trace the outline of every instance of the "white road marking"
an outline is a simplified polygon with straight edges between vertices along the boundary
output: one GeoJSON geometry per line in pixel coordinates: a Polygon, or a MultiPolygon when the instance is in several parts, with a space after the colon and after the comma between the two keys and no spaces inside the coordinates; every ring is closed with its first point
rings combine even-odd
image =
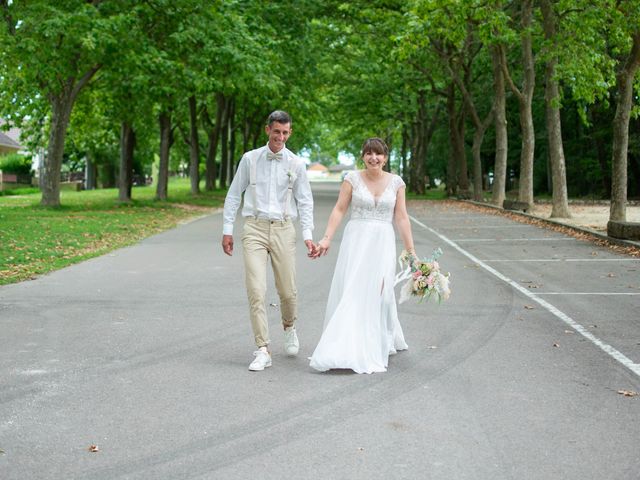
{"type": "Polygon", "coordinates": [[[503,281],[533,301],[537,303],[562,321],[628,369],[640,377],[640,364],[634,362],[629,358],[613,347],[607,344],[595,336],[584,327],[567,315],[549,303],[508,277],[499,272],[476,257],[462,248],[456,243],[440,233],[425,225],[414,217],[410,216],[411,220],[415,223],[433,234],[487,271],[503,281]]]}
{"type": "Polygon", "coordinates": [[[510,262],[640,262],[640,258],[589,258],[579,259],[570,258],[566,259],[560,258],[555,258],[551,259],[483,259],[484,262],[496,263],[501,262],[501,263],[510,262]]]}
{"type": "Polygon", "coordinates": [[[467,229],[487,229],[498,228],[502,229],[517,228],[530,228],[528,229],[536,228],[540,228],[530,225],[480,225],[476,226],[438,226],[438,228],[450,230],[467,229]]]}
{"type": "Polygon", "coordinates": [[[543,238],[484,238],[476,239],[478,238],[470,239],[466,239],[462,238],[460,239],[456,239],[456,241],[463,242],[496,242],[519,241],[574,241],[574,238],[553,237],[543,238]]]}
{"type": "Polygon", "coordinates": [[[537,295],[603,295],[607,296],[622,295],[629,295],[633,296],[636,295],[640,295],[640,292],[537,292],[537,295]]]}

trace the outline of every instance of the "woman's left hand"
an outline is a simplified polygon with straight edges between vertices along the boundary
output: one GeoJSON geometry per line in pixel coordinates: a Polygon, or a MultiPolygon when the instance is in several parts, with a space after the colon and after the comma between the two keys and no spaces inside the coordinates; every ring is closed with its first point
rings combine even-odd
{"type": "Polygon", "coordinates": [[[320,256],[325,256],[327,253],[330,247],[330,240],[323,238],[318,244],[314,258],[316,258],[320,256]]]}

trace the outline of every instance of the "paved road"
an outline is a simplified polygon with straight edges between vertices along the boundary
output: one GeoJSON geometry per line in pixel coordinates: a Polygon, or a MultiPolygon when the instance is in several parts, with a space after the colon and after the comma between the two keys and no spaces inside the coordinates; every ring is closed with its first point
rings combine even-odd
{"type": "MultiPolygon", "coordinates": [[[[301,353],[295,360],[282,355],[277,306],[269,307],[274,336],[274,367],[258,374],[247,371],[252,343],[243,288],[241,254],[225,258],[220,248],[221,215],[211,215],[132,246],[27,283],[0,287],[0,450],[1,479],[377,479],[638,479],[640,470],[640,398],[620,395],[617,390],[640,390],[640,262],[561,234],[446,204],[412,208],[417,249],[425,254],[438,245],[446,251],[441,263],[452,273],[454,295],[444,305],[402,304],[399,312],[411,350],[393,356],[387,374],[314,373],[306,361],[320,335],[323,312],[336,253],[320,261],[306,260],[302,247],[298,251],[301,353]],[[100,451],[90,454],[88,446],[97,445],[100,451]]],[[[335,185],[316,184],[316,221],[321,234],[336,195],[335,185]]],[[[270,303],[278,304],[272,287],[270,303]]]]}

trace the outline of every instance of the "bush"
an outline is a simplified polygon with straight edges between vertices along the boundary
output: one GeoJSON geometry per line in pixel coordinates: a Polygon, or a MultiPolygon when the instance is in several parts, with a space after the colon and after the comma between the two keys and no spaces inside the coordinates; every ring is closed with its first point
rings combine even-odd
{"type": "Polygon", "coordinates": [[[17,154],[8,154],[10,155],[0,156],[0,170],[5,173],[10,173],[20,175],[31,176],[32,163],[30,158],[17,154]]]}

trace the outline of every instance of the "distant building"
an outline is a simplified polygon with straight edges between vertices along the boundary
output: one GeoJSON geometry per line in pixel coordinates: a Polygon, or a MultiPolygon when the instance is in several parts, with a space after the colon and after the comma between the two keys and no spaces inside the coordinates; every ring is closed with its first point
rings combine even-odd
{"type": "MultiPolygon", "coordinates": [[[[18,152],[24,149],[20,142],[20,130],[16,128],[12,128],[7,131],[0,130],[0,155],[4,155],[18,152]]],[[[0,119],[0,127],[6,124],[5,120],[0,119]]]]}
{"type": "Polygon", "coordinates": [[[307,175],[309,179],[315,179],[326,178],[329,172],[328,168],[322,164],[317,162],[315,163],[311,163],[307,168],[307,175]]]}
{"type": "Polygon", "coordinates": [[[351,164],[344,164],[340,163],[338,164],[334,164],[329,166],[329,171],[332,173],[341,173],[344,171],[349,170],[353,170],[356,168],[355,165],[351,164]]]}

